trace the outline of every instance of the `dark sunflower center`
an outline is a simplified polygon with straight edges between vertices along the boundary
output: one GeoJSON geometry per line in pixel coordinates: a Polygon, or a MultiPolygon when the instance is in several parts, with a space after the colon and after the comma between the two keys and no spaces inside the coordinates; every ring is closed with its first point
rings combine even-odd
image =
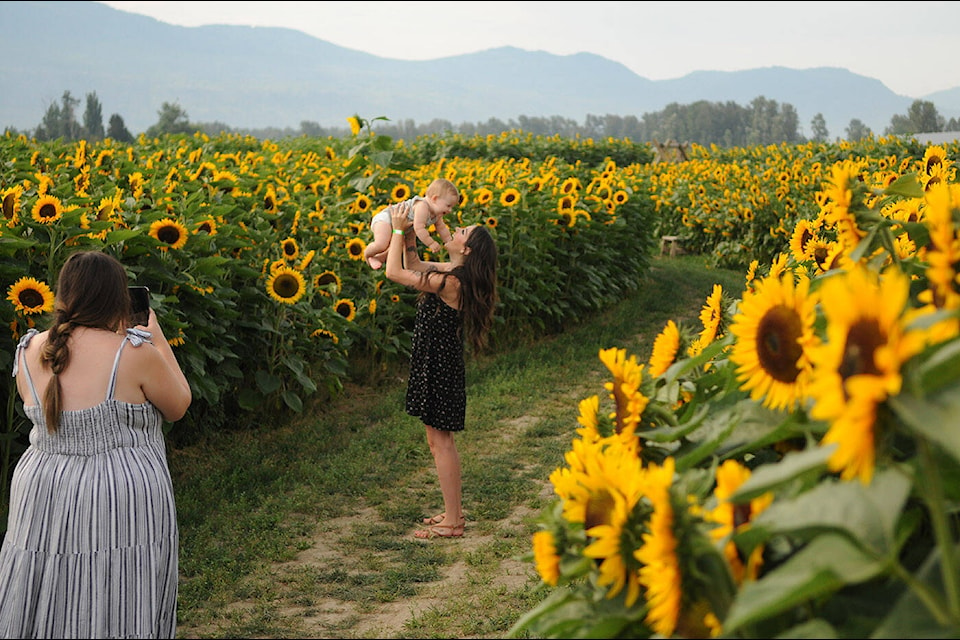
{"type": "Polygon", "coordinates": [[[292,256],[296,254],[296,247],[291,243],[289,243],[284,246],[284,253],[288,256],[292,256]]]}
{"type": "Polygon", "coordinates": [[[610,515],[614,505],[612,496],[606,491],[599,491],[595,493],[592,493],[587,502],[585,510],[585,529],[604,524],[610,523],[610,515]]]}
{"type": "Polygon", "coordinates": [[[50,219],[55,218],[57,214],[57,210],[55,205],[47,203],[40,207],[38,213],[39,217],[46,219],[50,219]]]}
{"type": "Polygon", "coordinates": [[[42,294],[38,291],[34,289],[25,289],[19,293],[18,298],[21,305],[25,308],[35,308],[43,306],[44,300],[42,294]]]}
{"type": "Polygon", "coordinates": [[[14,216],[15,198],[14,194],[9,194],[3,199],[2,208],[3,215],[6,219],[10,219],[14,216]]]}
{"type": "Polygon", "coordinates": [[[759,362],[768,375],[780,382],[793,384],[799,375],[797,364],[802,353],[802,349],[798,341],[802,334],[802,324],[797,313],[783,306],[777,306],[769,310],[759,322],[757,334],[757,349],[759,362]]]}
{"type": "Polygon", "coordinates": [[[345,304],[340,304],[337,308],[337,312],[342,316],[346,318],[350,316],[350,309],[349,305],[345,304]]]}
{"type": "Polygon", "coordinates": [[[826,247],[819,246],[814,250],[813,257],[819,267],[823,268],[826,259],[828,254],[828,250],[826,247]]]}
{"type": "Polygon", "coordinates": [[[275,203],[274,199],[268,196],[264,200],[264,208],[267,210],[271,210],[275,207],[275,203]]]}
{"type": "Polygon", "coordinates": [[[181,234],[178,228],[174,226],[165,226],[157,230],[157,237],[161,241],[171,245],[175,244],[181,239],[181,234]]]}
{"type": "Polygon", "coordinates": [[[275,279],[274,284],[274,291],[280,298],[292,298],[296,296],[300,289],[299,281],[294,276],[287,274],[282,274],[275,279]]]}
{"type": "Polygon", "coordinates": [[[853,324],[848,333],[841,364],[839,370],[841,377],[845,380],[852,376],[861,374],[874,375],[879,375],[880,371],[876,367],[874,354],[879,347],[885,343],[885,336],[875,319],[864,319],[853,324]]]}
{"type": "Polygon", "coordinates": [[[335,282],[335,281],[332,275],[326,274],[321,276],[317,278],[317,284],[320,286],[326,285],[335,282]]]}
{"type": "Polygon", "coordinates": [[[354,243],[349,246],[349,253],[356,256],[361,254],[361,249],[359,245],[354,243]]]}

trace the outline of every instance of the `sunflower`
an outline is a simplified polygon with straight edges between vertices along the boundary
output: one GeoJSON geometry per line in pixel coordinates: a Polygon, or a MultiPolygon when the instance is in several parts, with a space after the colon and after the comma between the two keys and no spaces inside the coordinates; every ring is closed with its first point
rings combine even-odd
{"type": "Polygon", "coordinates": [[[361,130],[363,125],[363,121],[358,115],[354,115],[347,118],[348,123],[350,127],[351,133],[355,136],[359,134],[361,130]]]}
{"type": "Polygon", "coordinates": [[[558,213],[563,213],[571,210],[575,207],[577,202],[577,198],[573,195],[564,195],[559,198],[557,202],[557,209],[558,213]]]}
{"type": "Polygon", "coordinates": [[[654,340],[652,352],[649,362],[649,372],[651,376],[656,377],[663,375],[675,360],[680,348],[681,337],[679,328],[673,320],[668,320],[667,324],[658,336],[654,340]]]}
{"type": "Polygon", "coordinates": [[[347,241],[346,248],[348,255],[352,260],[362,260],[366,247],[366,243],[360,238],[354,237],[347,241]]]}
{"type": "Polygon", "coordinates": [[[32,209],[32,218],[37,222],[43,224],[50,224],[60,219],[63,214],[63,207],[60,199],[50,194],[46,194],[38,198],[32,209]]]}
{"type": "Polygon", "coordinates": [[[170,218],[154,221],[151,225],[149,231],[149,235],[162,243],[160,250],[165,252],[169,249],[179,250],[186,244],[188,236],[188,231],[182,224],[170,218]]]}
{"type": "Polygon", "coordinates": [[[337,313],[348,321],[354,321],[356,314],[356,309],[355,304],[351,299],[343,298],[337,301],[334,306],[334,309],[337,313]]]}
{"type": "Polygon", "coordinates": [[[370,211],[373,203],[370,197],[362,193],[357,193],[354,200],[349,209],[351,213],[365,213],[370,211]]]}
{"type": "Polygon", "coordinates": [[[616,424],[616,432],[626,438],[631,438],[649,401],[640,391],[644,365],[638,364],[635,356],[626,357],[625,349],[600,349],[599,357],[614,377],[614,381],[605,383],[605,387],[610,393],[610,397],[615,403],[615,414],[616,424]]]}
{"type": "MultiPolygon", "coordinates": [[[[698,353],[711,344],[722,330],[722,306],[723,293],[721,285],[715,284],[710,295],[709,295],[700,311],[699,317],[703,327],[696,341],[696,352],[698,353]]],[[[688,355],[695,355],[692,351],[688,355]]]]}
{"type": "Polygon", "coordinates": [[[557,586],[560,575],[560,560],[557,550],[554,536],[550,531],[542,530],[534,533],[532,537],[532,543],[535,567],[543,582],[551,586],[557,586]]]}
{"type": "Polygon", "coordinates": [[[399,203],[409,199],[412,195],[409,185],[403,183],[399,183],[392,188],[390,198],[393,203],[399,203]]]}
{"type": "Polygon", "coordinates": [[[25,314],[49,313],[53,311],[54,305],[54,294],[47,284],[31,277],[22,277],[9,287],[7,299],[14,304],[16,311],[25,314]]]}
{"type": "Polygon", "coordinates": [[[577,434],[584,440],[591,442],[601,439],[599,428],[600,423],[598,418],[599,410],[599,396],[595,395],[584,399],[579,404],[579,414],[577,420],[581,427],[576,430],[577,434]]]}
{"type": "Polygon", "coordinates": [[[296,260],[300,254],[299,246],[295,238],[290,237],[285,239],[281,243],[281,248],[284,259],[291,262],[296,260]]]}
{"type": "Polygon", "coordinates": [[[21,200],[23,192],[23,187],[19,185],[15,185],[4,190],[0,196],[0,204],[2,204],[2,216],[13,224],[19,223],[19,214],[21,207],[21,200]]]}
{"type": "Polygon", "coordinates": [[[325,290],[329,284],[335,285],[335,290],[338,294],[342,288],[342,282],[335,272],[330,270],[325,270],[314,278],[313,284],[315,289],[325,290]]]}
{"type": "Polygon", "coordinates": [[[579,179],[575,177],[569,177],[563,181],[560,189],[561,193],[566,194],[572,194],[577,192],[581,190],[582,185],[579,179]]]}
{"type": "MultiPolygon", "coordinates": [[[[228,193],[237,187],[239,179],[235,174],[227,170],[216,170],[210,182],[215,185],[221,192],[228,193]]],[[[134,188],[134,182],[131,178],[131,187],[134,188]]],[[[139,182],[139,184],[142,184],[142,176],[139,182]]]]}
{"type": "Polygon", "coordinates": [[[212,218],[207,218],[197,223],[195,227],[195,233],[205,233],[209,235],[216,235],[217,231],[217,222],[212,218]]]}
{"type": "Polygon", "coordinates": [[[655,633],[667,638],[672,636],[680,616],[682,600],[682,574],[677,549],[678,543],[674,531],[674,512],[670,496],[675,467],[673,458],[667,458],[662,467],[652,463],[647,469],[644,493],[652,508],[647,530],[642,537],[643,544],[634,553],[635,558],[642,565],[639,570],[639,582],[644,589],[648,612],[645,621],[655,633]]]}
{"type": "Polygon", "coordinates": [[[498,219],[493,216],[488,216],[484,221],[485,226],[492,229],[497,227],[498,223],[498,219]]]}
{"type": "Polygon", "coordinates": [[[512,207],[520,202],[521,195],[518,189],[512,187],[503,191],[500,197],[500,204],[506,207],[512,207]]]}
{"type": "Polygon", "coordinates": [[[830,469],[841,474],[844,480],[858,479],[868,485],[873,477],[876,455],[874,431],[878,405],[891,396],[899,393],[902,382],[900,366],[924,347],[927,338],[923,330],[906,330],[908,314],[904,313],[909,303],[909,277],[895,268],[882,276],[856,265],[849,271],[824,280],[819,293],[826,319],[825,342],[809,350],[814,373],[808,390],[814,401],[810,416],[831,424],[821,441],[821,446],[838,445],[828,461],[830,469]]]}
{"type": "Polygon", "coordinates": [[[737,377],[743,390],[750,391],[751,398],[774,410],[790,410],[804,401],[810,370],[808,350],[815,343],[814,324],[816,317],[816,297],[809,294],[809,280],[803,279],[796,283],[792,274],[787,273],[779,277],[770,276],[758,282],[754,290],[744,292],[738,312],[734,316],[729,330],[737,339],[731,350],[730,359],[736,366],[737,377]]]}
{"type": "Polygon", "coordinates": [[[802,262],[812,259],[811,251],[812,243],[817,238],[813,226],[809,220],[801,219],[795,226],[794,231],[791,236],[789,246],[794,259],[798,262],[802,262]]]}
{"type": "Polygon", "coordinates": [[[298,271],[304,272],[311,263],[316,254],[316,250],[311,249],[304,256],[301,262],[297,267],[298,271]]]}
{"type": "Polygon", "coordinates": [[[724,554],[732,571],[735,582],[740,585],[745,578],[756,579],[762,564],[763,545],[757,545],[752,552],[745,566],[735,542],[729,538],[750,528],[751,521],[760,513],[768,508],[773,500],[773,494],[768,492],[762,494],[745,503],[732,503],[729,498],[751,477],[751,470],[734,459],[727,459],[717,468],[714,495],[717,505],[703,514],[704,520],[718,525],[709,530],[710,537],[717,542],[725,541],[723,548],[724,554]]]}
{"type": "Polygon", "coordinates": [[[483,187],[475,191],[474,197],[474,201],[476,204],[481,206],[485,205],[491,201],[493,197],[493,192],[489,188],[483,187]]]}
{"type": "Polygon", "coordinates": [[[618,190],[613,193],[612,200],[618,206],[625,204],[628,200],[629,196],[627,192],[623,190],[618,190]]]}
{"type": "Polygon", "coordinates": [[[747,272],[745,276],[745,282],[747,289],[753,289],[755,281],[757,280],[757,271],[759,267],[759,262],[756,258],[749,264],[747,272]]]}
{"type": "Polygon", "coordinates": [[[642,530],[649,513],[647,506],[641,503],[647,483],[645,470],[631,449],[612,440],[607,446],[596,445],[586,448],[590,452],[583,472],[574,472],[573,476],[584,491],[577,499],[584,500],[585,531],[591,541],[583,550],[583,555],[599,561],[597,585],[609,587],[606,597],[613,598],[626,587],[625,605],[630,608],[640,596],[639,565],[633,551],[640,545],[639,531],[642,530]]]}
{"type": "Polygon", "coordinates": [[[265,212],[270,213],[278,213],[278,203],[276,191],[273,185],[268,185],[266,192],[263,197],[262,205],[265,212]]]}
{"type": "Polygon", "coordinates": [[[319,338],[324,337],[330,340],[335,344],[339,344],[339,337],[334,333],[326,329],[316,329],[311,333],[311,337],[319,338]]]}
{"type": "Polygon", "coordinates": [[[298,270],[284,266],[271,272],[266,285],[269,296],[276,301],[285,304],[295,304],[304,294],[306,289],[303,275],[298,270]]]}
{"type": "Polygon", "coordinates": [[[952,163],[947,158],[946,150],[943,146],[937,145],[933,145],[926,148],[923,158],[919,162],[919,171],[928,176],[936,174],[942,169],[949,169],[952,163]]]}

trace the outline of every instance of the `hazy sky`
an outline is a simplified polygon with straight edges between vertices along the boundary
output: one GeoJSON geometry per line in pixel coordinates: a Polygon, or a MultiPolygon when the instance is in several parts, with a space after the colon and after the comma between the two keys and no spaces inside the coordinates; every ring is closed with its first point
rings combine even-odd
{"type": "Polygon", "coordinates": [[[506,46],[561,55],[588,52],[619,62],[647,80],[675,79],[699,70],[730,71],[776,66],[800,69],[836,66],[880,81],[897,94],[914,98],[960,86],[960,2],[555,2],[374,2],[301,2],[111,1],[102,3],[121,10],[146,15],[170,24],[188,26],[220,24],[293,28],[334,44],[388,58],[408,60],[436,59],[506,46]]]}

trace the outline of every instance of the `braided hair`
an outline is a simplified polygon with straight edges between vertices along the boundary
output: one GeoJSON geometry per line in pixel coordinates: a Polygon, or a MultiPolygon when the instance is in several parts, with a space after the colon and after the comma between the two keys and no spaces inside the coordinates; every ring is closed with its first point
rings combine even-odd
{"type": "Polygon", "coordinates": [[[66,260],[58,276],[53,322],[40,355],[41,365],[52,372],[52,378],[46,389],[43,400],[43,409],[48,432],[55,433],[59,425],[62,408],[62,388],[59,376],[70,363],[69,339],[76,327],[86,327],[116,332],[128,324],[131,311],[130,297],[127,287],[127,275],[121,263],[114,257],[98,251],[82,251],[73,254],[66,260]]]}

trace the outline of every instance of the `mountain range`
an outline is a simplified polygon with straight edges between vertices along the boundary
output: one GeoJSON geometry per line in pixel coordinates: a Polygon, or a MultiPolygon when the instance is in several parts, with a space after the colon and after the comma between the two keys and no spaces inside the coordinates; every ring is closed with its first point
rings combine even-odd
{"type": "Polygon", "coordinates": [[[644,116],[674,103],[687,104],[702,101],[748,106],[757,96],[792,106],[797,110],[801,133],[809,136],[812,117],[822,113],[831,138],[842,138],[851,120],[857,119],[880,135],[895,115],[905,115],[915,99],[932,102],[943,118],[960,118],[960,86],[924,96],[899,96],[878,80],[833,67],[798,69],[774,66],[734,72],[697,71],[677,79],[654,81],[641,77],[621,64],[591,53],[564,55],[506,47],[426,61],[404,61],[385,58],[338,46],[290,28],[231,26],[179,27],[89,1],[53,2],[0,2],[0,22],[5,28],[0,43],[0,125],[28,133],[37,127],[50,105],[59,104],[65,91],[80,101],[76,118],[81,122],[87,94],[95,93],[101,105],[105,127],[111,115],[118,113],[134,136],[156,123],[163,103],[178,104],[192,123],[222,123],[234,129],[299,128],[303,121],[326,127],[346,127],[346,118],[355,114],[367,119],[383,116],[392,121],[484,123],[492,119],[515,122],[518,117],[561,117],[582,123],[588,115],[644,116]]]}

